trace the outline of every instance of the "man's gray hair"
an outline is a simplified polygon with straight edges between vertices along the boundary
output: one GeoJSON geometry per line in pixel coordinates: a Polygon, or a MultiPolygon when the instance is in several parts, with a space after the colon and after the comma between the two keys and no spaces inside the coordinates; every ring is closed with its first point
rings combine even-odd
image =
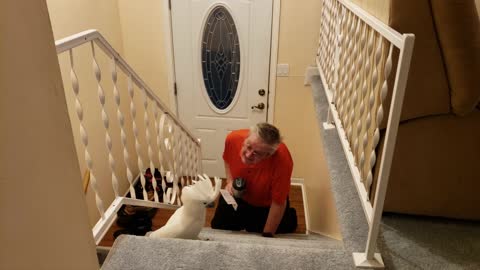
{"type": "Polygon", "coordinates": [[[272,146],[275,150],[278,146],[282,141],[282,139],[279,130],[274,126],[268,123],[264,122],[255,125],[250,128],[250,132],[255,134],[260,138],[264,141],[263,142],[271,146],[272,146]]]}

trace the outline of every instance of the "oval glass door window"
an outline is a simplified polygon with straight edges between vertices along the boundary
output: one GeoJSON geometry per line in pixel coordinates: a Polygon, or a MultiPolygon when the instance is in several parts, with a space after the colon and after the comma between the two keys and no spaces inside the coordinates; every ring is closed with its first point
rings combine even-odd
{"type": "Polygon", "coordinates": [[[209,14],[204,27],[202,42],[202,72],[206,91],[210,100],[215,107],[220,110],[225,110],[233,101],[236,93],[240,74],[240,52],[238,34],[232,17],[226,8],[222,6],[217,6],[209,14]]]}

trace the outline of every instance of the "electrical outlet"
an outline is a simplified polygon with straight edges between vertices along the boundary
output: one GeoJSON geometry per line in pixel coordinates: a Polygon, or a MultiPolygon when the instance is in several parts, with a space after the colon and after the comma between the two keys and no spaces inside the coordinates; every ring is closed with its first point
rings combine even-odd
{"type": "Polygon", "coordinates": [[[280,77],[285,77],[289,76],[289,64],[278,64],[277,67],[277,76],[280,77]]]}

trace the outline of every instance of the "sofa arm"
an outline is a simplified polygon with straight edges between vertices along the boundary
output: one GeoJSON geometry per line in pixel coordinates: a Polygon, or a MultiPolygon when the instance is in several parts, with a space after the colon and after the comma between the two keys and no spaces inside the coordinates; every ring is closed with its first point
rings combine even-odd
{"type": "Polygon", "coordinates": [[[432,12],[443,57],[450,87],[451,101],[452,110],[455,114],[464,116],[473,110],[480,100],[480,22],[474,0],[431,0],[432,12]]]}
{"type": "MultiPolygon", "coordinates": [[[[427,116],[445,114],[450,113],[450,99],[448,82],[444,66],[440,47],[436,33],[430,6],[429,0],[391,0],[390,8],[389,25],[400,33],[411,33],[415,34],[415,42],[405,94],[402,110],[401,121],[409,120],[427,116]]],[[[389,86],[393,87],[394,80],[394,76],[390,76],[389,86]]],[[[388,111],[390,96],[390,91],[386,101],[386,110],[388,111]]]]}

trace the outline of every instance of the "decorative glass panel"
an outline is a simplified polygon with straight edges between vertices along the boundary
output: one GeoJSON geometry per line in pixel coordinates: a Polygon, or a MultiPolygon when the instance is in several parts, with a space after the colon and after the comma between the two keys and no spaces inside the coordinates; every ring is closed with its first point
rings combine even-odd
{"type": "Polygon", "coordinates": [[[232,17],[226,8],[222,6],[218,6],[212,10],[207,19],[203,34],[202,45],[202,69],[204,82],[207,93],[214,106],[221,110],[227,108],[232,102],[236,94],[240,72],[240,56],[239,41],[236,28],[232,17]]]}

